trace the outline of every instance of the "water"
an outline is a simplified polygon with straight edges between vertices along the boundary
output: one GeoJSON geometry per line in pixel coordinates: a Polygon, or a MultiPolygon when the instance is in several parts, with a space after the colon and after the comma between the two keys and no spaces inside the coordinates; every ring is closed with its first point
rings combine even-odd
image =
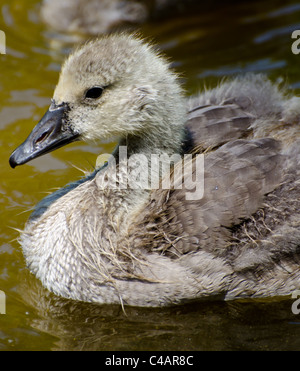
{"type": "MultiPolygon", "coordinates": [[[[96,147],[75,143],[14,170],[10,169],[8,162],[9,155],[26,137],[35,124],[47,109],[58,77],[60,65],[71,46],[63,37],[48,30],[39,20],[39,0],[0,0],[0,29],[6,33],[6,55],[0,55],[0,167],[1,171],[0,196],[0,288],[6,295],[6,314],[0,314],[0,350],[227,350],[300,350],[300,314],[293,314],[291,309],[292,299],[256,301],[248,300],[223,303],[196,303],[184,306],[162,309],[127,308],[125,315],[118,306],[102,306],[70,301],[58,298],[48,292],[41,285],[26,269],[20,247],[16,240],[18,233],[16,229],[21,229],[28,217],[30,209],[47,193],[83,175],[78,169],[92,170],[98,154],[112,151],[114,144],[103,144],[96,147]]],[[[214,1],[180,17],[145,24],[140,30],[143,35],[151,37],[174,62],[174,68],[180,72],[188,94],[195,94],[205,86],[214,86],[225,76],[231,76],[249,71],[266,73],[272,80],[283,79],[298,93],[300,88],[299,56],[291,53],[291,32],[300,28],[300,3],[294,1],[259,1],[214,1]]]]}

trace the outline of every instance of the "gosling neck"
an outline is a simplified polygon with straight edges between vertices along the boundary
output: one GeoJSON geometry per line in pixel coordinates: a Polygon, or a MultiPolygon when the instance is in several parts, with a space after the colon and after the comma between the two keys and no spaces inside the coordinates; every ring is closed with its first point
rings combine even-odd
{"type": "Polygon", "coordinates": [[[128,135],[126,138],[122,138],[119,142],[119,146],[126,146],[128,155],[129,156],[136,154],[144,154],[147,158],[154,154],[160,155],[162,154],[166,154],[170,156],[174,154],[181,154],[182,150],[182,142],[184,139],[185,132],[183,126],[181,129],[176,131],[178,137],[174,138],[166,138],[166,136],[161,137],[156,139],[151,136],[132,135],[128,135]]]}
{"type": "Polygon", "coordinates": [[[182,144],[185,138],[185,124],[187,116],[185,102],[181,97],[177,97],[177,107],[173,106],[169,107],[164,107],[163,112],[154,116],[152,120],[146,123],[141,123],[142,130],[135,134],[129,134],[119,140],[119,146],[126,146],[128,155],[129,156],[136,154],[143,154],[148,157],[152,154],[166,154],[169,156],[182,153],[182,144]]]}

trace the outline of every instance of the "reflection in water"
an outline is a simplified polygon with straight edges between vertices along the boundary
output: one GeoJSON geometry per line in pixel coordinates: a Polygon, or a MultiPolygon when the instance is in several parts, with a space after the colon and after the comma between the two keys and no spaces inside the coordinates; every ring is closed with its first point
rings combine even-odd
{"type": "Polygon", "coordinates": [[[93,304],[77,302],[56,297],[47,291],[35,280],[34,285],[31,280],[24,285],[23,297],[26,301],[35,311],[34,320],[30,319],[30,325],[39,331],[52,335],[54,339],[53,350],[189,350],[296,350],[300,348],[299,326],[297,326],[297,317],[291,311],[292,300],[268,301],[256,301],[206,302],[160,309],[125,307],[125,314],[119,306],[104,306],[93,304]]]}
{"type": "MultiPolygon", "coordinates": [[[[126,308],[126,314],[117,306],[102,306],[65,300],[48,293],[27,270],[18,243],[14,240],[19,235],[13,228],[22,228],[28,216],[28,212],[46,193],[83,175],[74,167],[92,170],[99,153],[110,153],[115,144],[102,144],[96,147],[76,144],[67,147],[14,171],[9,169],[8,160],[10,153],[28,134],[47,108],[56,82],[61,62],[72,46],[64,35],[49,30],[39,19],[40,0],[29,0],[23,3],[17,0],[2,0],[0,7],[0,29],[6,33],[6,55],[0,55],[0,165],[1,172],[0,193],[0,289],[6,293],[6,314],[0,316],[0,349],[134,350],[205,350],[224,349],[245,350],[300,349],[299,328],[300,317],[291,312],[292,300],[240,301],[221,303],[196,303],[185,306],[160,309],[126,308]]],[[[229,76],[250,71],[267,73],[273,80],[283,78],[294,88],[300,88],[299,57],[291,52],[291,33],[295,28],[299,28],[300,4],[296,1],[287,1],[284,7],[280,1],[208,1],[199,11],[165,20],[146,23],[141,29],[142,34],[153,38],[174,62],[174,67],[182,74],[188,94],[195,93],[205,85],[213,86],[224,76],[229,76]]]]}

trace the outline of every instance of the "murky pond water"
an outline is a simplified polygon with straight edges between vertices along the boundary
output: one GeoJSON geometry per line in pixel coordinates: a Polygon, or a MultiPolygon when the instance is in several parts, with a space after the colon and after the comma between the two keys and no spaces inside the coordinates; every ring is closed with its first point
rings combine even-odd
{"type": "MultiPolygon", "coordinates": [[[[24,139],[47,108],[58,76],[61,63],[71,46],[63,42],[63,37],[48,30],[41,22],[39,16],[40,1],[34,0],[0,0],[0,30],[5,31],[7,55],[0,55],[0,167],[1,171],[0,192],[0,288],[6,295],[6,314],[0,314],[0,350],[227,350],[244,350],[264,349],[300,350],[300,315],[293,314],[291,310],[292,300],[239,301],[224,303],[199,303],[164,309],[126,308],[126,316],[118,306],[101,306],[75,302],[58,298],[48,292],[41,285],[26,269],[20,247],[16,239],[29,214],[29,210],[48,192],[82,175],[78,168],[91,170],[99,153],[110,152],[114,144],[104,144],[94,147],[75,143],[14,170],[8,166],[8,158],[13,149],[24,139]]],[[[214,1],[181,17],[145,24],[141,29],[142,35],[151,36],[174,62],[174,66],[182,75],[188,94],[194,94],[205,86],[214,86],[222,77],[250,71],[267,73],[273,80],[283,78],[296,93],[300,93],[300,55],[294,55],[291,51],[291,32],[300,28],[300,4],[295,1],[214,1]]]]}

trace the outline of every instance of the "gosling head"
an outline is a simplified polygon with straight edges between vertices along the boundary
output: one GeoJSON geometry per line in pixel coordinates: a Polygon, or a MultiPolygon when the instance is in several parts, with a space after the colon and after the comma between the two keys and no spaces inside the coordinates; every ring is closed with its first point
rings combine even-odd
{"type": "Polygon", "coordinates": [[[114,35],[91,41],[74,51],[65,62],[61,71],[59,81],[55,89],[51,105],[46,113],[23,144],[14,151],[10,158],[10,165],[14,167],[25,163],[35,158],[76,140],[93,141],[114,138],[121,140],[133,140],[142,143],[144,147],[155,148],[170,153],[179,152],[183,133],[186,111],[181,89],[177,81],[177,77],[169,68],[169,64],[150,46],[134,36],[122,35],[114,35]]]}

